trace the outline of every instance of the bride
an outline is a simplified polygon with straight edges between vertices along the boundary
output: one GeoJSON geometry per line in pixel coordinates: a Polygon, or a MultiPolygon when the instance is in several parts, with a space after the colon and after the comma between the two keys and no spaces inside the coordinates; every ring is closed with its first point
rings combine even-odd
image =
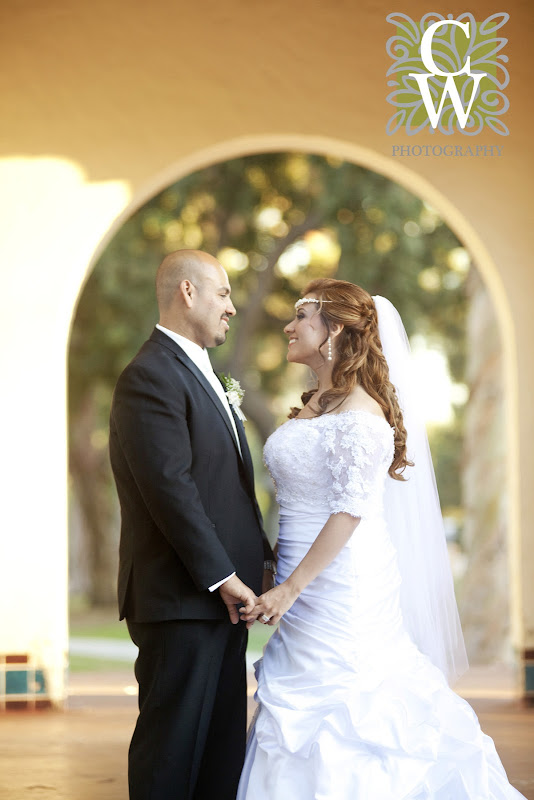
{"type": "Polygon", "coordinates": [[[426,435],[413,390],[407,339],[398,314],[389,302],[345,281],[326,279],[311,282],[296,305],[295,318],[284,329],[289,338],[288,360],[309,365],[318,377],[318,388],[302,395],[303,409],[292,409],[289,420],[266,441],[265,460],[275,484],[280,511],[277,585],[259,598],[253,612],[241,615],[249,628],[256,619],[271,626],[280,623],[257,666],[258,708],[251,730],[237,800],[517,800],[523,796],[509,784],[491,738],[482,733],[473,709],[448,686],[467,666],[447,557],[438,499],[426,435]]]}

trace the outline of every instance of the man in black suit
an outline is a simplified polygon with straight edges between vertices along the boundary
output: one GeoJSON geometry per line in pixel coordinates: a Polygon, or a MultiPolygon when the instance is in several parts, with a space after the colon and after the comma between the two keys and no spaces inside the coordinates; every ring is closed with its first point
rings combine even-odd
{"type": "Polygon", "coordinates": [[[126,619],[131,637],[140,650],[134,670],[139,684],[139,715],[129,750],[130,800],[234,800],[244,756],[246,720],[246,625],[238,619],[237,605],[252,611],[256,597],[267,587],[273,556],[264,533],[255,494],[252,464],[243,427],[212,369],[206,349],[224,343],[231,318],[235,314],[228,277],[219,262],[205,252],[184,250],[166,256],[155,279],[161,321],[119,378],[113,398],[110,423],[110,456],[121,507],[119,590],[120,617],[126,619]]]}

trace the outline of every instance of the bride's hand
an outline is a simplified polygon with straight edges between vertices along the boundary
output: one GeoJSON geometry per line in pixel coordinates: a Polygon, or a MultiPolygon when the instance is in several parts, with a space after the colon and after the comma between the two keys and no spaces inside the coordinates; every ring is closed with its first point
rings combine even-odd
{"type": "Polygon", "coordinates": [[[251,628],[256,620],[268,625],[273,626],[277,624],[283,615],[293,604],[298,597],[298,593],[289,586],[288,582],[284,582],[265,593],[260,596],[257,600],[253,610],[247,614],[241,614],[241,619],[247,622],[247,628],[251,628]],[[264,615],[270,619],[268,621],[262,618],[264,615]]]}

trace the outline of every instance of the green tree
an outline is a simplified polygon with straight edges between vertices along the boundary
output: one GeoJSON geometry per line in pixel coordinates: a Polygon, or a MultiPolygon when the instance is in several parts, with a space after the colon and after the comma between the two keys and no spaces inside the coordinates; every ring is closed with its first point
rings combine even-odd
{"type": "MultiPolygon", "coordinates": [[[[291,318],[293,305],[304,285],[314,277],[334,275],[360,284],[373,294],[384,294],[398,307],[409,335],[417,332],[438,342],[447,356],[454,380],[463,379],[466,302],[463,286],[469,262],[459,241],[436,213],[413,194],[384,177],[362,167],[336,159],[297,153],[272,153],[235,159],[192,173],[153,198],[125,223],[98,261],[81,296],[72,332],[69,361],[70,411],[70,462],[74,491],[83,513],[90,546],[93,603],[109,601],[114,588],[114,564],[110,551],[111,531],[116,516],[106,446],[107,419],[113,387],[120,372],[149,334],[158,317],[153,287],[156,268],[165,254],[187,246],[214,253],[229,271],[237,313],[226,346],[211,352],[214,367],[238,377],[246,391],[245,408],[257,461],[261,443],[300,395],[303,372],[286,363],[283,325],[291,318]]],[[[268,484],[260,478],[259,491],[264,511],[269,509],[268,484]]]]}

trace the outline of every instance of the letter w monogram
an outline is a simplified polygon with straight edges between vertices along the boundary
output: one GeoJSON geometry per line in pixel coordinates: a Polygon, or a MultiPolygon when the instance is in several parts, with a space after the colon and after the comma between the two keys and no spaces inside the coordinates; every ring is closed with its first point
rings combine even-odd
{"type": "Polygon", "coordinates": [[[410,76],[415,78],[418,84],[425,107],[427,111],[430,122],[433,128],[437,128],[442,110],[447,94],[449,94],[460,125],[463,129],[465,127],[481,80],[486,73],[469,73],[473,80],[473,86],[470,101],[466,110],[463,109],[459,93],[452,74],[448,74],[445,85],[437,111],[434,106],[428,84],[431,74],[416,74],[410,73],[410,76]]]}

